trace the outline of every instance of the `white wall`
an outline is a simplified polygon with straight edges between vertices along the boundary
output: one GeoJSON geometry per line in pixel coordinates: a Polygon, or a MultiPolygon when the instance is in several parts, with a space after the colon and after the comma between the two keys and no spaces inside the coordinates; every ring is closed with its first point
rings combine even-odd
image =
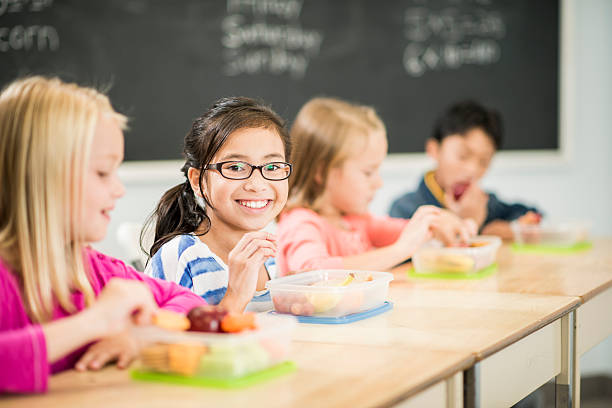
{"type": "MultiPolygon", "coordinates": [[[[499,154],[483,184],[507,199],[520,199],[536,205],[552,218],[579,218],[592,220],[594,234],[612,236],[612,129],[612,0],[567,0],[565,6],[563,50],[566,58],[563,63],[563,86],[564,104],[562,121],[565,127],[565,157],[542,157],[534,159],[527,154],[499,154]]],[[[180,163],[154,165],[126,164],[121,171],[128,192],[116,207],[107,238],[95,246],[108,254],[122,258],[126,255],[116,241],[117,226],[124,221],[142,222],[166,189],[182,180],[179,171],[180,163]]],[[[406,158],[390,158],[383,168],[384,185],[372,205],[372,212],[383,214],[387,211],[392,199],[404,191],[415,187],[421,174],[428,168],[428,162],[423,155],[411,155],[406,158]]],[[[608,341],[592,351],[593,361],[608,361],[607,368],[612,365],[612,341],[608,341]]],[[[601,365],[585,362],[584,370],[601,371],[601,365]]]]}

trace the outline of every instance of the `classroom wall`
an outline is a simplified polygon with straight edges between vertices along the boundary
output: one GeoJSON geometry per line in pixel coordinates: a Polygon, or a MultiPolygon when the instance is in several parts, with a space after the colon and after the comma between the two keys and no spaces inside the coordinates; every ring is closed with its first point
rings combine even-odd
{"type": "MultiPolygon", "coordinates": [[[[572,11],[567,14],[567,36],[562,47],[569,57],[563,64],[565,79],[563,91],[567,105],[562,120],[566,127],[564,154],[558,155],[501,154],[495,160],[484,182],[485,186],[495,191],[504,199],[519,199],[535,205],[553,219],[579,218],[592,220],[593,234],[612,236],[612,159],[612,74],[612,0],[568,0],[566,6],[572,11]]],[[[126,195],[116,206],[107,238],[94,246],[105,252],[122,259],[128,255],[117,242],[116,237],[119,224],[127,221],[142,222],[166,189],[183,180],[179,171],[180,163],[153,165],[147,164],[126,164],[120,169],[126,188],[126,195]]],[[[393,198],[417,185],[420,175],[432,164],[422,155],[412,155],[389,159],[383,166],[382,173],[385,184],[372,204],[372,212],[385,214],[393,198]]],[[[612,341],[609,339],[583,358],[583,368],[586,373],[603,372],[612,373],[612,341]]]]}

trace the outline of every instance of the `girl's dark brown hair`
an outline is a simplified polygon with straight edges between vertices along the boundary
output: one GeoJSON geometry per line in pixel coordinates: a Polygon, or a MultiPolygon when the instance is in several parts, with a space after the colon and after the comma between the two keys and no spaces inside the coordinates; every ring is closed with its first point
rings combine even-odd
{"type": "Polygon", "coordinates": [[[289,161],[290,146],[289,137],[284,120],[266,105],[254,99],[243,97],[229,97],[217,100],[205,113],[194,121],[190,130],[185,137],[183,153],[186,162],[181,169],[186,178],[185,182],[173,187],[164,193],[153,213],[149,216],[141,232],[140,243],[142,250],[151,257],[167,242],[179,235],[194,233],[199,230],[198,235],[205,235],[210,230],[210,220],[205,209],[197,204],[192,187],[187,176],[189,168],[200,169],[199,188],[207,209],[212,207],[202,190],[202,179],[204,175],[204,169],[211,161],[230,135],[237,130],[247,128],[260,128],[273,129],[281,138],[284,144],[286,160],[289,161]],[[143,243],[147,231],[154,226],[155,230],[154,242],[148,252],[143,243]]]}

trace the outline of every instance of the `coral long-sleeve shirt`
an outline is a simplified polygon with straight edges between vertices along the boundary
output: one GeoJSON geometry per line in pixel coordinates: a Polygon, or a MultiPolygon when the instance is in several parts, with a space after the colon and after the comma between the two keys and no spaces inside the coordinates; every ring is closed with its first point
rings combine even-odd
{"type": "Polygon", "coordinates": [[[408,220],[368,214],[364,215],[353,215],[342,217],[349,229],[345,230],[334,226],[314,211],[303,208],[295,208],[283,214],[280,219],[277,230],[278,241],[277,260],[282,276],[292,272],[298,272],[316,269],[343,269],[343,257],[360,254],[373,249],[386,246],[395,242],[406,225],[408,220]]]}
{"type": "MultiPolygon", "coordinates": [[[[15,276],[0,258],[0,392],[46,392],[49,375],[73,367],[88,346],[76,350],[52,364],[48,364],[45,336],[40,324],[33,324],[26,313],[19,284],[15,276]]],[[[160,280],[146,276],[118,260],[102,254],[91,249],[86,249],[86,258],[89,262],[92,286],[96,297],[111,278],[120,278],[141,281],[148,285],[159,307],[169,310],[184,313],[188,312],[191,308],[205,303],[201,298],[188,290],[174,283],[160,280]]],[[[85,300],[82,293],[77,292],[72,295],[72,300],[79,311],[85,309],[85,300]]],[[[53,321],[70,315],[58,305],[53,312],[53,321]]]]}

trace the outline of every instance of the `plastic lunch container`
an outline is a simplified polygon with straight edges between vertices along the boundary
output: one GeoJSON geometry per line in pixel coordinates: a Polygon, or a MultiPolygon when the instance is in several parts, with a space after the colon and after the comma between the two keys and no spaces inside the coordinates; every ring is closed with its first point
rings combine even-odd
{"type": "Polygon", "coordinates": [[[436,240],[433,240],[427,243],[418,250],[413,257],[413,264],[414,268],[417,273],[454,273],[467,274],[477,272],[489,266],[495,262],[497,252],[501,244],[501,238],[494,236],[478,236],[468,240],[468,246],[464,247],[443,247],[442,243],[436,240]]]}
{"type": "Polygon", "coordinates": [[[369,310],[382,305],[387,298],[389,283],[393,278],[392,273],[369,271],[345,270],[315,270],[275,279],[267,282],[266,286],[270,291],[275,311],[279,313],[284,313],[302,316],[329,317],[340,317],[369,310]]]}
{"type": "Polygon", "coordinates": [[[264,314],[258,314],[255,319],[258,329],[235,334],[169,331],[155,327],[134,328],[135,335],[148,344],[141,350],[139,370],[152,372],[176,374],[188,377],[196,377],[220,379],[233,379],[266,369],[286,360],[290,350],[291,331],[296,325],[295,317],[287,316],[276,316],[264,314]]]}
{"type": "Polygon", "coordinates": [[[573,221],[566,221],[557,223],[545,223],[536,225],[530,224],[525,225],[517,222],[511,223],[515,242],[520,244],[565,247],[572,246],[581,242],[587,241],[589,234],[589,226],[587,222],[573,221]]]}

